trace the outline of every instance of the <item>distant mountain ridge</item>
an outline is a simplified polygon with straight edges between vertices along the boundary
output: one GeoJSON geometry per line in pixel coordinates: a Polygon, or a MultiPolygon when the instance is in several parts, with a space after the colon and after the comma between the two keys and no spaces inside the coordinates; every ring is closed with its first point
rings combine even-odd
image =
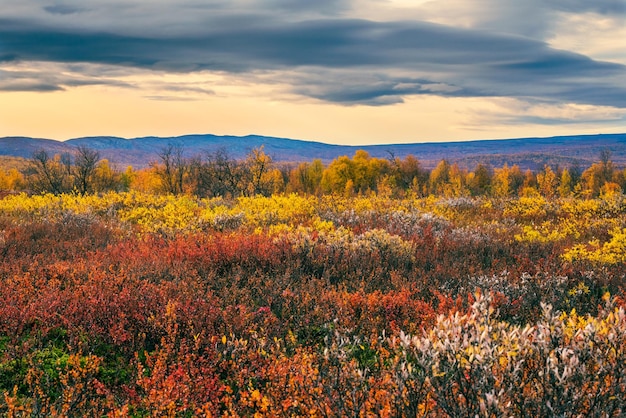
{"type": "Polygon", "coordinates": [[[0,137],[0,155],[28,158],[37,150],[44,149],[54,154],[73,151],[77,146],[85,146],[99,151],[101,156],[121,168],[131,165],[136,168],[142,168],[157,160],[159,151],[170,144],[182,147],[186,156],[192,156],[215,152],[219,149],[225,149],[232,158],[243,159],[253,148],[261,147],[278,162],[302,162],[320,158],[326,163],[342,155],[352,156],[359,149],[366,150],[372,157],[387,158],[391,155],[402,158],[410,154],[416,156],[426,168],[433,168],[442,158],[471,170],[478,162],[500,168],[505,162],[510,165],[517,164],[523,169],[529,168],[533,169],[542,168],[545,164],[567,166],[577,164],[584,168],[597,161],[602,150],[609,149],[612,153],[612,160],[619,166],[626,166],[626,134],[608,134],[489,140],[478,140],[458,142],[441,142],[358,146],[336,145],[310,141],[253,135],[243,136],[189,135],[174,137],[143,137],[130,139],[106,136],[77,138],[62,142],[56,140],[22,137],[0,137]]]}

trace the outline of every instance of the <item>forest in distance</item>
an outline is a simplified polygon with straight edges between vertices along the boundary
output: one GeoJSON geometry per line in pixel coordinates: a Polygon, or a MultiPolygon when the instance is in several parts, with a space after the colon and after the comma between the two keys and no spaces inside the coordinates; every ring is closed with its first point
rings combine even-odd
{"type": "Polygon", "coordinates": [[[187,158],[181,145],[169,145],[160,149],[156,160],[147,168],[135,170],[130,166],[122,171],[100,156],[99,151],[80,145],[71,153],[54,154],[42,149],[35,151],[30,159],[6,158],[0,161],[0,191],[8,192],[25,191],[32,193],[96,193],[135,190],[152,193],[190,194],[201,197],[232,197],[283,193],[328,194],[354,194],[381,193],[394,196],[412,195],[423,197],[430,195],[450,197],[469,196],[507,197],[537,192],[547,197],[566,196],[598,197],[603,191],[626,191],[626,168],[617,166],[612,162],[610,149],[604,149],[598,154],[597,162],[585,167],[575,164],[566,167],[545,165],[542,170],[521,170],[518,165],[494,167],[478,162],[471,171],[442,159],[433,170],[424,168],[416,156],[379,158],[371,157],[366,151],[357,150],[353,156],[341,156],[324,165],[320,159],[299,163],[275,162],[262,146],[251,150],[244,159],[234,159],[224,148],[187,158]]]}
{"type": "Polygon", "coordinates": [[[253,149],[245,159],[233,159],[225,150],[188,158],[179,146],[166,146],[149,168],[117,170],[94,149],[78,146],[73,154],[54,155],[40,150],[26,160],[4,160],[0,176],[0,415],[13,417],[82,416],[135,417],[550,417],[622,417],[626,412],[626,171],[612,162],[610,150],[602,151],[591,166],[547,166],[535,171],[478,164],[470,171],[443,160],[433,169],[424,168],[416,156],[377,158],[362,150],[324,164],[319,160],[290,164],[276,162],[261,148],[253,149]]]}

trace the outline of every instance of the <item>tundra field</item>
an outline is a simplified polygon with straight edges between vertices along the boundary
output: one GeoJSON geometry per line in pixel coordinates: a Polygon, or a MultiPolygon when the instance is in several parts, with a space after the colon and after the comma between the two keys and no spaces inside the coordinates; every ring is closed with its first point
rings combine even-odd
{"type": "Polygon", "coordinates": [[[455,183],[453,173],[436,183],[437,167],[420,189],[417,179],[401,193],[381,180],[365,191],[349,180],[326,192],[251,191],[239,197],[199,197],[182,189],[176,194],[144,190],[59,193],[9,194],[0,200],[0,413],[5,416],[146,416],[411,417],[617,417],[626,415],[626,200],[620,180],[625,175],[614,170],[614,182],[586,183],[566,189],[562,173],[547,168],[530,179],[527,172],[514,192],[496,182],[504,167],[487,174],[484,193],[472,192],[477,173],[466,173],[467,184],[455,183]]]}

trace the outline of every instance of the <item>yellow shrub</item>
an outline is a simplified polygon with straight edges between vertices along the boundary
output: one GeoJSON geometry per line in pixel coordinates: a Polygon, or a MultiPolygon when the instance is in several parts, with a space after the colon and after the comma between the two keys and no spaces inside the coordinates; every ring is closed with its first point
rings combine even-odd
{"type": "Polygon", "coordinates": [[[568,261],[585,260],[591,261],[603,264],[614,264],[626,262],[626,228],[622,229],[615,229],[610,232],[612,238],[600,246],[599,241],[593,241],[586,245],[575,245],[563,254],[563,258],[568,261]]]}

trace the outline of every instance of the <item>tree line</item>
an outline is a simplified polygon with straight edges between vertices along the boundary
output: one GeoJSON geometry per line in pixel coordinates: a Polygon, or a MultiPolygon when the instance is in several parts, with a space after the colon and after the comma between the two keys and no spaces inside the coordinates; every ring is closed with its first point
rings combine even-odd
{"type": "Polygon", "coordinates": [[[377,158],[360,149],[352,157],[340,156],[326,165],[319,159],[297,164],[276,162],[262,147],[251,150],[244,159],[236,160],[224,149],[187,158],[181,145],[169,145],[158,152],[157,159],[146,168],[138,170],[128,167],[124,172],[116,168],[97,151],[84,146],[77,147],[73,153],[52,155],[43,149],[35,152],[24,169],[0,170],[0,190],[58,194],[67,193],[83,194],[133,190],[171,194],[190,194],[202,197],[229,197],[260,195],[269,195],[277,193],[330,194],[352,195],[376,193],[399,197],[411,195],[421,197],[431,195],[451,197],[474,196],[511,197],[537,193],[547,197],[572,196],[591,198],[606,194],[626,191],[626,170],[617,168],[612,161],[610,150],[602,151],[597,162],[584,170],[577,166],[565,167],[552,167],[548,165],[538,171],[522,170],[516,165],[494,168],[480,162],[471,171],[442,159],[432,171],[424,167],[417,157],[411,155],[401,158],[391,154],[386,158],[377,158]]]}

